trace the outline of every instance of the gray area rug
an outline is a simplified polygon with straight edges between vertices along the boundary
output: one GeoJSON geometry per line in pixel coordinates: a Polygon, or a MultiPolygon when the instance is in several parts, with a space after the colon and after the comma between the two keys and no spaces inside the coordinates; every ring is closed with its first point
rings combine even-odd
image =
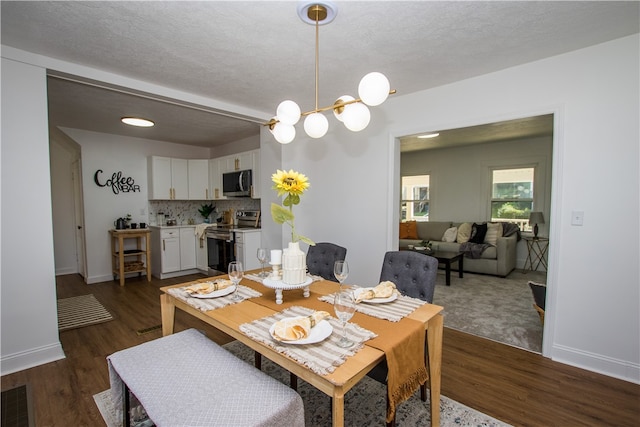
{"type": "MultiPolygon", "coordinates": [[[[347,393],[345,400],[345,426],[384,426],[386,402],[385,396],[386,390],[384,385],[366,377],[347,393]]],[[[443,396],[440,401],[441,419],[441,427],[463,426],[504,427],[509,425],[448,398],[443,396]]],[[[303,381],[298,380],[298,392],[302,397],[305,409],[305,424],[309,427],[331,427],[331,409],[329,397],[303,381]]],[[[422,427],[430,425],[430,403],[420,400],[418,391],[411,398],[400,405],[397,412],[397,425],[422,427]]],[[[94,395],[94,399],[108,427],[120,427],[122,423],[117,417],[109,398],[111,392],[107,390],[94,395]]],[[[262,370],[285,384],[289,384],[289,372],[263,357],[262,370]]],[[[248,363],[253,364],[254,351],[235,340],[224,347],[248,363]]],[[[136,425],[139,427],[151,425],[147,422],[136,425]]]]}
{"type": "Polygon", "coordinates": [[[97,299],[91,294],[61,299],[57,299],[58,325],[60,331],[62,331],[92,325],[113,320],[113,317],[97,299]]]}
{"type": "Polygon", "coordinates": [[[539,353],[541,352],[543,328],[538,314],[533,306],[533,297],[528,284],[529,280],[542,283],[546,283],[546,273],[532,272],[523,273],[519,270],[515,270],[505,278],[487,275],[464,273],[464,278],[459,278],[457,271],[451,271],[451,286],[446,287],[444,271],[439,271],[433,303],[444,307],[444,326],[478,336],[539,353]]]}

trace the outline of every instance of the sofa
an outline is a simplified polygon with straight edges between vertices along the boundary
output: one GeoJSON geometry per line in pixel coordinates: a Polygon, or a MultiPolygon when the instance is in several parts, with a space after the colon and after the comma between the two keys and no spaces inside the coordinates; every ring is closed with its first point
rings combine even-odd
{"type": "Polygon", "coordinates": [[[440,251],[465,252],[464,272],[487,274],[505,277],[516,267],[517,251],[517,242],[521,239],[519,227],[513,223],[500,222],[492,223],[483,222],[477,223],[473,222],[457,223],[446,221],[405,221],[400,224],[399,249],[407,249],[411,246],[421,246],[423,242],[427,242],[432,249],[440,251]]]}

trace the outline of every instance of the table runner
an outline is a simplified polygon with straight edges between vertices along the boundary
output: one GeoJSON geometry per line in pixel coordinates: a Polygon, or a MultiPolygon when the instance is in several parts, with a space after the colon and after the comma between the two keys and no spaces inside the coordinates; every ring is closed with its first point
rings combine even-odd
{"type": "Polygon", "coordinates": [[[314,310],[299,306],[292,306],[278,313],[247,323],[240,325],[240,330],[253,339],[266,345],[306,366],[314,372],[320,375],[325,375],[334,371],[336,367],[345,362],[347,357],[351,356],[364,346],[364,342],[377,336],[376,334],[350,322],[347,325],[347,336],[356,343],[348,349],[339,347],[337,343],[342,335],[342,323],[334,317],[326,318],[335,331],[329,337],[319,343],[300,345],[280,342],[272,338],[269,332],[270,327],[277,321],[287,317],[302,316],[309,316],[314,310]]]}
{"type": "MultiPolygon", "coordinates": [[[[425,301],[418,299],[402,295],[399,295],[395,301],[381,304],[372,304],[363,302],[356,304],[356,311],[375,317],[395,322],[399,321],[413,312],[417,308],[426,303],[425,301]]],[[[335,294],[322,295],[318,300],[326,302],[332,305],[334,301],[335,294]]]]}
{"type": "Polygon", "coordinates": [[[236,301],[232,299],[233,293],[222,297],[214,298],[207,298],[207,299],[191,297],[184,289],[186,287],[194,283],[190,283],[186,286],[167,290],[166,292],[191,306],[203,312],[220,308],[233,304],[241,302],[247,299],[259,297],[263,294],[249,287],[239,285],[237,293],[243,298],[236,301]]]}

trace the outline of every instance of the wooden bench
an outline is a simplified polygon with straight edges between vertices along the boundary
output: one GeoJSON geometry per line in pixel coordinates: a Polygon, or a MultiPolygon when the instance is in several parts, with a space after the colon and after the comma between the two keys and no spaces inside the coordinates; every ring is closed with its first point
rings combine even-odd
{"type": "Polygon", "coordinates": [[[114,408],[121,408],[124,426],[130,425],[130,391],[144,408],[150,420],[158,427],[187,425],[210,426],[304,426],[304,410],[301,397],[293,390],[247,363],[241,360],[194,329],[190,329],[117,352],[107,357],[114,408]]]}

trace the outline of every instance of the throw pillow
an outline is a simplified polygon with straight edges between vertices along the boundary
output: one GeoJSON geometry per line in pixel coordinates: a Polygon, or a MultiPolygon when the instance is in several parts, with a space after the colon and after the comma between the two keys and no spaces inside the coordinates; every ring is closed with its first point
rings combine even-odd
{"type": "Polygon", "coordinates": [[[457,227],[451,227],[446,230],[442,238],[443,243],[444,242],[455,242],[457,237],[458,229],[457,227]]]}
{"type": "Polygon", "coordinates": [[[485,236],[484,243],[487,243],[496,246],[498,237],[502,237],[502,227],[501,223],[487,223],[487,232],[485,236]]]}
{"type": "Polygon", "coordinates": [[[464,243],[468,241],[471,234],[472,228],[472,227],[471,223],[464,223],[459,226],[457,236],[457,242],[460,243],[464,243]]]}
{"type": "Polygon", "coordinates": [[[480,224],[474,223],[472,227],[471,235],[468,242],[475,243],[484,243],[484,239],[487,232],[487,224],[485,223],[480,224]]]}
{"type": "Polygon", "coordinates": [[[399,231],[400,239],[418,239],[417,230],[417,225],[416,221],[408,221],[400,223],[400,229],[399,231]]]}

